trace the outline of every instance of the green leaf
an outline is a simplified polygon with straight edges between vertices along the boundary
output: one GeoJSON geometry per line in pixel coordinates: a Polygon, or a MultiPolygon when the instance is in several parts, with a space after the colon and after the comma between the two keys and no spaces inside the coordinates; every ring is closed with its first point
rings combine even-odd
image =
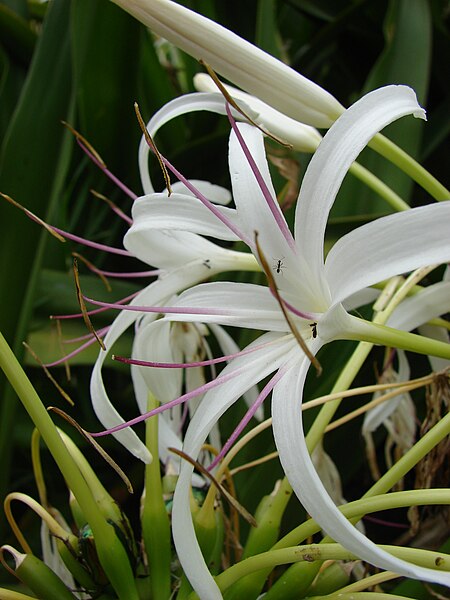
{"type": "MultiPolygon", "coordinates": [[[[65,0],[55,0],[48,13],[22,93],[3,142],[0,163],[1,191],[11,196],[31,210],[45,217],[49,215],[58,193],[68,161],[67,147],[64,147],[65,132],[59,121],[70,113],[71,73],[67,31],[70,3],[65,0]]],[[[32,307],[37,272],[48,235],[37,225],[28,219],[18,210],[2,200],[0,204],[0,288],[2,292],[2,310],[0,314],[0,329],[8,340],[12,341],[17,357],[22,355],[21,341],[25,338],[32,307]]],[[[0,417],[0,453],[2,457],[3,473],[0,492],[1,497],[8,480],[9,461],[12,451],[11,433],[16,401],[9,388],[8,392],[4,394],[0,417]]]]}
{"type": "MultiPolygon", "coordinates": [[[[428,0],[395,0],[390,2],[384,25],[385,47],[375,64],[365,84],[364,92],[389,84],[403,84],[411,86],[416,92],[420,103],[425,105],[427,97],[431,63],[432,24],[428,0]]],[[[341,201],[334,214],[339,215],[357,212],[368,213],[386,211],[386,204],[372,192],[353,179],[349,179],[344,185],[341,195],[341,201]]],[[[363,152],[360,162],[379,177],[406,201],[409,201],[413,185],[412,180],[383,158],[368,150],[363,152]]],[[[420,156],[422,135],[425,124],[422,120],[409,117],[405,117],[386,128],[383,133],[414,157],[420,156]]]]}

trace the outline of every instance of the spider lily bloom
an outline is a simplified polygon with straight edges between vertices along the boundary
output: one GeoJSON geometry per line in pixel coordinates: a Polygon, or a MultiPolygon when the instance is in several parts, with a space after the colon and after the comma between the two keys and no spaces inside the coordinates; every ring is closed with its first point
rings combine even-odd
{"type": "MultiPolygon", "coordinates": [[[[197,194],[201,193],[213,212],[225,218],[230,216],[233,211],[220,205],[231,201],[230,193],[223,188],[203,181],[173,183],[171,197],[166,191],[159,194],[153,193],[153,186],[148,174],[147,155],[141,146],[140,156],[141,178],[144,190],[151,194],[136,200],[132,208],[133,222],[124,239],[124,245],[131,255],[166,272],[135,296],[128,306],[163,306],[181,291],[224,271],[245,270],[260,270],[252,255],[223,248],[195,233],[184,231],[175,231],[170,224],[165,227],[156,226],[150,231],[141,228],[145,222],[145,207],[162,204],[181,215],[185,214],[184,207],[191,201],[198,201],[188,189],[194,182],[197,194]]],[[[145,312],[126,311],[124,307],[116,306],[124,309],[113,322],[103,340],[107,352],[100,350],[92,373],[90,390],[94,411],[105,428],[111,428],[124,422],[122,418],[109,399],[102,375],[102,367],[107,354],[127,328],[134,324],[145,312]]],[[[113,434],[133,454],[146,462],[152,460],[148,450],[136,434],[129,428],[113,434]]],[[[212,214],[208,212],[209,219],[205,222],[203,232],[210,230],[211,234],[233,241],[239,239],[236,231],[230,231],[212,214]]],[[[168,119],[167,107],[163,107],[149,123],[149,132],[153,136],[168,119]]],[[[136,375],[135,386],[141,411],[145,413],[147,398],[143,391],[143,383],[136,375]]],[[[147,324],[156,319],[158,314],[146,315],[147,324]]],[[[170,103],[169,114],[173,116],[178,106],[170,103]]],[[[215,107],[219,105],[216,94],[212,102],[215,107]]],[[[224,112],[222,99],[220,112],[224,112]]]]}
{"type": "MultiPolygon", "coordinates": [[[[378,219],[343,236],[333,247],[324,262],[324,235],[329,212],[347,170],[371,138],[392,121],[408,114],[425,118],[413,91],[403,86],[390,86],[370,93],[348,109],[329,131],[310,162],[303,181],[296,208],[295,238],[290,232],[275,198],[265,154],[261,132],[246,124],[233,124],[229,153],[230,170],[236,211],[227,213],[232,227],[241,231],[242,237],[257,258],[273,260],[273,278],[292,320],[314,355],[323,344],[336,339],[356,339],[450,356],[450,348],[410,334],[368,323],[350,315],[346,310],[367,302],[366,288],[400,273],[450,260],[450,204],[429,205],[378,219]],[[259,235],[259,250],[255,242],[255,229],[259,235]]],[[[215,282],[198,285],[181,293],[163,319],[185,321],[189,320],[259,329],[267,332],[250,346],[255,352],[235,358],[221,373],[222,385],[207,392],[185,435],[184,452],[195,458],[213,426],[224,412],[249,388],[269,375],[275,373],[260,395],[261,400],[272,390],[273,430],[282,465],[295,492],[307,511],[333,539],[367,562],[409,577],[450,584],[450,574],[418,567],[393,557],[380,549],[352,526],[336,508],[323,487],[310,459],[303,433],[300,402],[310,362],[298,345],[277,302],[267,287],[233,282],[215,282]]],[[[204,563],[195,535],[189,508],[189,494],[193,467],[183,462],[174,498],[173,531],[179,559],[196,592],[203,598],[213,600],[222,596],[204,563]]],[[[154,221],[162,228],[219,237],[219,227],[208,229],[211,218],[206,207],[194,198],[186,199],[183,214],[173,211],[166,202],[147,203],[139,213],[128,235],[129,248],[134,235],[150,237],[154,221]]]]}
{"type": "Polygon", "coordinates": [[[204,60],[217,72],[249,93],[254,95],[281,112],[298,121],[320,128],[328,128],[345,109],[332,95],[285,64],[218,24],[170,0],[112,0],[155,32],[195,58],[204,60]]]}

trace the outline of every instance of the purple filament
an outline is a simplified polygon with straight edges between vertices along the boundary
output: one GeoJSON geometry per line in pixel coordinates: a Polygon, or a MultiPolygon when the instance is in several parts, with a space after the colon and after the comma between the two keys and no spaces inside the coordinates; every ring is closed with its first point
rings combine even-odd
{"type": "Polygon", "coordinates": [[[144,421],[149,418],[179,405],[195,397],[205,393],[209,390],[214,388],[230,380],[244,372],[245,366],[229,373],[219,376],[215,379],[191,391],[184,394],[178,398],[160,406],[131,420],[104,431],[89,434],[95,437],[100,437],[111,434],[144,421]]]}
{"type": "Polygon", "coordinates": [[[226,105],[226,109],[229,121],[250,167],[254,175],[259,187],[274,218],[276,223],[290,248],[295,252],[296,248],[295,241],[279,208],[279,206],[274,200],[255,161],[252,156],[250,151],[231,113],[230,107],[227,101],[226,105]]]}

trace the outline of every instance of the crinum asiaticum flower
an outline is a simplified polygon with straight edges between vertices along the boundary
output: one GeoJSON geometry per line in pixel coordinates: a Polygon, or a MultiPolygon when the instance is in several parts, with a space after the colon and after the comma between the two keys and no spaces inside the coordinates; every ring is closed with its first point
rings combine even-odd
{"type": "MultiPolygon", "coordinates": [[[[121,335],[144,315],[147,326],[157,319],[158,313],[145,315],[145,311],[133,310],[133,307],[163,305],[171,300],[179,292],[223,271],[244,270],[259,270],[258,265],[252,255],[227,249],[215,244],[199,235],[188,231],[175,231],[169,226],[152,230],[151,235],[141,234],[134,227],[128,248],[128,235],[125,236],[124,245],[135,257],[162,270],[160,277],[142,290],[118,316],[111,325],[103,341],[106,349],[100,351],[92,372],[90,389],[93,407],[101,423],[108,429],[125,422],[109,399],[103,380],[102,369],[105,358],[121,335]]],[[[232,211],[222,205],[230,202],[231,196],[228,190],[204,181],[194,181],[196,190],[211,202],[211,209],[217,214],[229,216],[232,211]]],[[[172,186],[172,193],[169,198],[167,190],[151,196],[155,201],[170,202],[173,210],[178,206],[181,214],[189,199],[197,201],[183,183],[175,182],[172,186]]],[[[113,435],[136,456],[146,462],[152,460],[148,450],[132,429],[125,429],[113,435]]],[[[152,137],[164,123],[178,113],[179,105],[175,101],[157,112],[149,123],[148,129],[152,137]]],[[[142,413],[147,410],[147,398],[142,376],[132,369],[138,405],[142,413]]],[[[151,193],[154,189],[148,174],[146,149],[141,145],[140,154],[141,179],[144,190],[151,193]]],[[[209,223],[219,238],[225,234],[226,239],[234,241],[239,237],[210,214],[209,223]]],[[[165,435],[161,437],[161,452],[165,455],[168,444],[178,447],[182,444],[165,428],[165,435]]],[[[224,350],[233,353],[237,348],[232,348],[223,329],[215,327],[214,332],[224,350]]],[[[141,218],[142,202],[136,202],[133,207],[133,218],[139,222],[141,218]]],[[[137,344],[145,329],[141,326],[137,331],[137,344]]],[[[215,96],[211,102],[214,109],[219,105],[215,96]]],[[[224,112],[223,102],[217,112],[224,112]]],[[[119,305],[113,305],[117,309],[125,308],[119,305]]],[[[206,104],[201,100],[202,111],[206,104]]]]}
{"type": "Polygon", "coordinates": [[[344,110],[341,104],[328,92],[280,61],[218,24],[170,0],[112,0],[155,32],[195,58],[204,60],[217,72],[246,91],[294,119],[315,127],[328,128],[344,110]]]}
{"type": "MultiPolygon", "coordinates": [[[[359,153],[375,134],[392,121],[408,114],[423,118],[424,114],[412,90],[403,86],[390,86],[368,94],[344,113],[328,132],[311,161],[304,178],[296,207],[295,236],[291,234],[275,198],[264,150],[262,134],[248,124],[235,124],[230,138],[229,161],[236,212],[229,215],[231,224],[259,260],[263,254],[272,265],[276,285],[293,322],[314,355],[324,343],[337,339],[358,339],[450,357],[450,346],[366,322],[351,315],[345,310],[365,303],[367,287],[396,275],[427,265],[450,260],[450,203],[431,205],[384,217],[358,228],[341,238],[324,259],[324,235],[329,212],[346,172],[359,153]],[[255,243],[255,230],[259,236],[259,250],[255,243]]],[[[323,487],[311,461],[305,442],[301,414],[303,388],[310,362],[294,338],[277,301],[266,286],[230,282],[216,282],[198,285],[180,294],[164,318],[170,320],[190,320],[259,329],[267,332],[249,346],[253,352],[235,358],[218,377],[222,384],[208,392],[192,420],[185,437],[184,451],[195,459],[210,430],[224,412],[251,386],[271,374],[276,373],[261,393],[261,399],[272,390],[273,430],[282,465],[299,500],[328,535],[361,558],[381,568],[392,570],[409,577],[450,584],[450,574],[418,567],[396,558],[381,550],[353,527],[336,508],[323,487]]],[[[183,463],[174,499],[173,532],[179,559],[196,592],[204,599],[213,600],[221,595],[203,560],[195,535],[189,508],[189,493],[192,471],[191,464],[183,463]]],[[[127,236],[127,244],[131,250],[157,227],[198,233],[217,237],[217,228],[207,229],[211,219],[210,210],[195,198],[188,198],[181,213],[172,209],[169,202],[142,198],[136,202],[135,221],[127,236]]]]}

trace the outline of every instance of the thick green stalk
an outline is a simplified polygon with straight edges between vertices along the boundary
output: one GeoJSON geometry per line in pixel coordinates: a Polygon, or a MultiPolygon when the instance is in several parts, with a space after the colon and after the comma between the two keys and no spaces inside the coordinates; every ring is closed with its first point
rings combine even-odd
{"type": "Polygon", "coordinates": [[[421,165],[406,152],[399,147],[393,142],[381,134],[377,134],[368,145],[378,153],[397,166],[408,175],[434,198],[439,201],[450,199],[450,192],[434,177],[421,165]]]}
{"type": "Polygon", "coordinates": [[[358,179],[379,195],[383,199],[396,211],[403,211],[409,209],[410,207],[403,199],[386,184],[365,167],[355,161],[348,170],[358,179]]]}
{"type": "Polygon", "coordinates": [[[138,600],[134,579],[126,552],[117,537],[114,529],[102,516],[88,486],[81,473],[62,440],[54,424],[31,383],[0,332],[0,366],[11,384],[41,435],[71,490],[75,496],[93,532],[100,561],[111,583],[121,600],[138,600]]]}
{"type": "MultiPolygon", "coordinates": [[[[153,461],[145,466],[145,495],[143,500],[142,515],[141,519],[145,549],[148,560],[149,576],[151,593],[154,600],[165,600],[171,596],[170,586],[171,542],[170,523],[163,497],[158,448],[158,416],[146,420],[146,444],[153,457],[153,461]]],[[[157,407],[158,403],[153,395],[149,392],[148,407],[149,411],[157,407]]]]}
{"type": "MultiPolygon", "coordinates": [[[[273,568],[279,565],[300,562],[312,562],[328,560],[354,560],[358,557],[336,543],[329,544],[325,543],[291,547],[267,552],[251,557],[232,566],[216,578],[217,583],[223,592],[231,585],[242,577],[261,569],[273,568]]],[[[396,557],[424,567],[435,568],[439,564],[439,570],[444,571],[450,569],[450,555],[413,548],[404,548],[395,546],[381,545],[379,547],[396,557]]]]}

